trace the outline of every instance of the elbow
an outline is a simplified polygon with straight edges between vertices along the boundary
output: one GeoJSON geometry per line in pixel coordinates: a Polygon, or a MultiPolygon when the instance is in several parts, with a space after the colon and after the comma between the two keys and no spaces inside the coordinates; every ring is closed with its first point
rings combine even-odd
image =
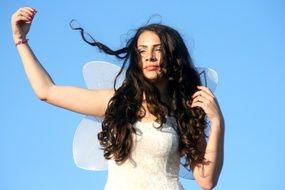
{"type": "Polygon", "coordinates": [[[44,93],[36,92],[35,94],[38,99],[42,101],[47,101],[47,95],[44,93]]]}
{"type": "Polygon", "coordinates": [[[47,93],[40,92],[42,93],[38,92],[37,91],[36,96],[37,98],[42,101],[47,101],[47,97],[48,97],[47,93]]]}
{"type": "Polygon", "coordinates": [[[200,185],[201,188],[205,190],[212,190],[216,185],[216,183],[210,183],[206,184],[200,185]]]}
{"type": "Polygon", "coordinates": [[[37,98],[42,101],[47,101],[48,97],[48,90],[41,90],[37,92],[35,92],[37,98]]]}
{"type": "Polygon", "coordinates": [[[38,96],[38,99],[45,102],[47,101],[47,98],[41,97],[38,96]]]}
{"type": "Polygon", "coordinates": [[[215,187],[216,187],[218,180],[212,179],[208,179],[204,181],[199,183],[199,185],[202,189],[207,190],[211,190],[215,187]]]}
{"type": "Polygon", "coordinates": [[[49,98],[50,95],[49,94],[51,90],[52,86],[47,87],[49,88],[45,88],[37,91],[36,94],[36,95],[39,100],[47,102],[49,98]]]}
{"type": "Polygon", "coordinates": [[[204,182],[200,184],[199,184],[201,188],[205,190],[209,190],[214,189],[214,186],[215,188],[217,184],[217,180],[208,180],[204,182]]]}

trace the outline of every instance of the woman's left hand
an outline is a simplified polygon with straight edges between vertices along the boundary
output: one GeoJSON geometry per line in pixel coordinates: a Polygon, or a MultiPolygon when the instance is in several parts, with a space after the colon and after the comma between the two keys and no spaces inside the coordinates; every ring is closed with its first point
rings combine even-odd
{"type": "Polygon", "coordinates": [[[201,107],[205,112],[209,120],[212,124],[217,122],[218,123],[224,122],[223,121],[223,116],[222,114],[217,100],[213,94],[207,87],[201,86],[197,86],[198,90],[198,91],[194,93],[192,97],[192,101],[191,108],[194,107],[201,107]]]}

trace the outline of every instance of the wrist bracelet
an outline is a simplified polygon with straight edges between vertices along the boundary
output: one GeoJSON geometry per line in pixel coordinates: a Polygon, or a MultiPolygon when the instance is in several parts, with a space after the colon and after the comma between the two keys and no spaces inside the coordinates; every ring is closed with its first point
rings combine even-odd
{"type": "Polygon", "coordinates": [[[25,40],[20,40],[16,43],[15,44],[16,47],[21,44],[25,44],[30,40],[28,39],[23,39],[25,40]]]}

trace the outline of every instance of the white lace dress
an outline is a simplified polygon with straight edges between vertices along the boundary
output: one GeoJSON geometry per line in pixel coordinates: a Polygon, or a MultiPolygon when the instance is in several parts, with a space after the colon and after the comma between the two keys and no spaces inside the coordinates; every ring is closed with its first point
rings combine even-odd
{"type": "Polygon", "coordinates": [[[118,166],[113,160],[109,160],[108,177],[107,182],[105,186],[105,190],[184,190],[179,181],[179,166],[180,158],[178,152],[178,137],[174,127],[175,127],[173,119],[168,118],[166,124],[165,123],[161,129],[154,128],[159,125],[154,122],[137,122],[134,126],[137,130],[138,134],[134,136],[135,144],[131,154],[131,157],[122,164],[118,166]]]}

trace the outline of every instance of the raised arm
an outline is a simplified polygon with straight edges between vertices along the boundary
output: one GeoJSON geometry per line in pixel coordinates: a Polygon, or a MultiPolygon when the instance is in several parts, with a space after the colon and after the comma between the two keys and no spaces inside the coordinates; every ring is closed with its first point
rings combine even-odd
{"type": "Polygon", "coordinates": [[[94,90],[84,89],[76,87],[64,86],[56,86],[52,79],[48,73],[41,64],[33,52],[29,45],[26,37],[30,29],[31,24],[34,17],[36,13],[36,10],[30,7],[23,7],[16,11],[13,15],[11,21],[13,37],[14,42],[17,48],[21,59],[28,79],[35,93],[39,99],[60,107],[73,111],[88,115],[99,116],[104,116],[105,110],[110,99],[113,96],[114,92],[113,90],[94,90]]]}

